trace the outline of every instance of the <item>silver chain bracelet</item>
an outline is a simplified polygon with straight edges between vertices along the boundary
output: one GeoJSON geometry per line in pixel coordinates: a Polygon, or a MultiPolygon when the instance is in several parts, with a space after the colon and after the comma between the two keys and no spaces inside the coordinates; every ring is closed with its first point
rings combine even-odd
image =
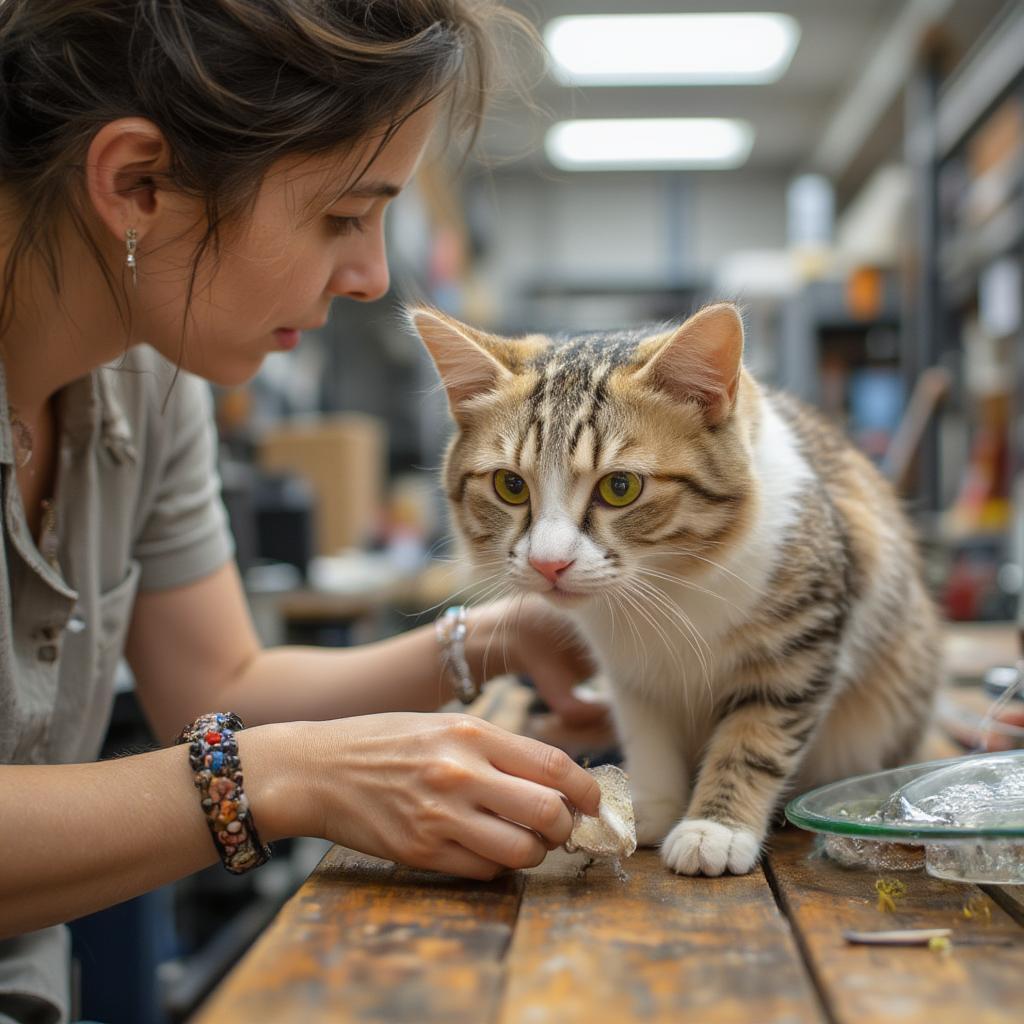
{"type": "Polygon", "coordinates": [[[467,607],[459,605],[448,608],[435,622],[435,631],[442,657],[442,670],[449,680],[456,696],[465,705],[472,703],[480,694],[480,688],[473,680],[465,654],[465,641],[467,633],[467,607]]]}

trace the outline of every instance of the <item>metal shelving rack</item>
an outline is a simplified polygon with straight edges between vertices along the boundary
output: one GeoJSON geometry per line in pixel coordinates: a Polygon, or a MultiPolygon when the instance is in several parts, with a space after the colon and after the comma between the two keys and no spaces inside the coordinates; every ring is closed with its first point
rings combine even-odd
{"type": "MultiPolygon", "coordinates": [[[[957,331],[958,320],[977,292],[980,273],[998,257],[1015,257],[1024,268],[1024,142],[1006,181],[1000,210],[980,226],[949,234],[940,217],[940,175],[949,162],[960,157],[972,136],[1006,99],[1016,94],[1024,100],[1024,6],[1013,3],[950,77],[943,81],[935,53],[925,53],[908,88],[906,154],[914,176],[917,205],[917,247],[919,258],[910,298],[903,347],[903,366],[910,381],[927,366],[946,365],[957,381],[962,383],[961,362],[963,354],[957,331]]],[[[917,497],[918,506],[936,514],[941,507],[942,482],[938,423],[932,423],[924,446],[917,497]]],[[[1011,414],[1010,450],[1016,474],[1024,470],[1024,328],[1017,326],[1014,407],[1011,414]]]]}

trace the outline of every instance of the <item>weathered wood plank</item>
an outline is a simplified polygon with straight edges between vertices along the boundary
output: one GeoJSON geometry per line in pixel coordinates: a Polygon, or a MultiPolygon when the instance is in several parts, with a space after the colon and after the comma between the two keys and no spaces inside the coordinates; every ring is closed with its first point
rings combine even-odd
{"type": "Polygon", "coordinates": [[[479,697],[468,708],[454,702],[450,710],[464,712],[482,718],[504,729],[515,732],[522,732],[528,717],[529,707],[535,696],[534,691],[520,683],[515,676],[506,675],[490,681],[479,697]]]}
{"type": "Polygon", "coordinates": [[[193,1024],[220,1024],[227,1019],[256,1024],[378,1022],[418,1024],[481,1024],[495,1017],[502,985],[502,961],[510,941],[523,886],[522,875],[508,875],[492,883],[478,883],[413,871],[335,847],[194,1019],[193,1024]]]}
{"type": "Polygon", "coordinates": [[[904,1024],[1004,1024],[1020,1020],[1024,998],[1024,931],[976,887],[933,879],[922,871],[881,873],[902,881],[907,888],[894,913],[880,912],[875,888],[878,872],[843,869],[825,858],[811,857],[812,836],[788,829],[772,838],[767,870],[783,906],[799,935],[810,968],[837,1024],[888,1024],[897,1020],[904,1024]],[[925,948],[886,948],[848,945],[841,936],[844,930],[870,931],[891,928],[927,928],[952,927],[952,949],[946,954],[925,948]],[[966,919],[962,909],[971,899],[978,899],[992,917],[966,919]]]}
{"type": "Polygon", "coordinates": [[[749,876],[714,879],[676,877],[665,869],[654,851],[643,850],[625,863],[629,881],[619,881],[607,866],[594,866],[583,880],[575,878],[575,861],[562,853],[550,855],[541,868],[529,873],[507,967],[508,981],[500,1024],[584,1024],[640,1022],[768,1024],[818,1022],[824,1019],[788,927],[777,908],[764,876],[759,871],[749,876]]]}
{"type": "Polygon", "coordinates": [[[983,890],[1015,920],[1024,927],[1024,886],[994,886],[984,885],[983,890]]]}

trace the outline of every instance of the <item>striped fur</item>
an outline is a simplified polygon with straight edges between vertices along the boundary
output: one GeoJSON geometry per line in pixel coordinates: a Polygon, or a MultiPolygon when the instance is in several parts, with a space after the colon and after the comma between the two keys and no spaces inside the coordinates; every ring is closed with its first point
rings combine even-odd
{"type": "Polygon", "coordinates": [[[633,786],[641,842],[659,844],[670,868],[687,874],[749,871],[779,802],[799,788],[912,760],[925,727],[940,673],[937,617],[920,578],[913,540],[893,492],[874,467],[827,423],[792,399],[763,389],[741,368],[742,326],[734,307],[715,305],[673,331],[612,333],[566,338],[497,339],[425,310],[412,316],[444,379],[463,382],[448,392],[458,427],[443,471],[456,531],[470,559],[522,593],[538,592],[569,614],[589,640],[612,689],[613,706],[633,786]],[[635,472],[645,482],[639,500],[620,510],[594,500],[597,481],[611,471],[635,472]],[[510,469],[528,484],[531,499],[520,507],[504,503],[494,491],[493,473],[510,469]],[[572,563],[558,577],[557,589],[529,561],[572,563]]]}

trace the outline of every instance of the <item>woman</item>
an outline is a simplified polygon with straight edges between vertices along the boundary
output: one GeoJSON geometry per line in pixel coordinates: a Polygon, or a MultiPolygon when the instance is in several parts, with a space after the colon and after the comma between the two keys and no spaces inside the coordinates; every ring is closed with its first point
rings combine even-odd
{"type": "MultiPolygon", "coordinates": [[[[439,118],[476,126],[489,75],[485,25],[501,12],[465,0],[6,0],[0,7],[2,83],[0,194],[4,284],[0,314],[0,440],[4,543],[0,595],[0,1019],[66,1019],[65,929],[50,927],[169,882],[221,858],[236,871],[262,863],[265,841],[311,834],[411,865],[478,878],[537,863],[571,831],[570,804],[595,814],[600,793],[589,776],[560,751],[460,715],[427,715],[452,695],[433,628],[353,651],[261,650],[246,609],[219,500],[204,379],[223,385],[244,383],[270,352],[294,347],[302,330],[323,324],[334,296],[370,302],[388,290],[382,228],[385,206],[412,178],[439,118]],[[95,764],[111,707],[113,670],[123,651],[133,669],[139,699],[157,735],[168,742],[189,722],[185,745],[95,764]],[[197,720],[204,712],[237,712],[248,729],[231,719],[197,720]]],[[[491,667],[529,670],[556,710],[579,721],[594,713],[570,696],[583,664],[579,652],[559,647],[540,613],[525,614],[505,658],[499,611],[486,607],[440,631],[460,686],[479,684],[491,667]]]]}

